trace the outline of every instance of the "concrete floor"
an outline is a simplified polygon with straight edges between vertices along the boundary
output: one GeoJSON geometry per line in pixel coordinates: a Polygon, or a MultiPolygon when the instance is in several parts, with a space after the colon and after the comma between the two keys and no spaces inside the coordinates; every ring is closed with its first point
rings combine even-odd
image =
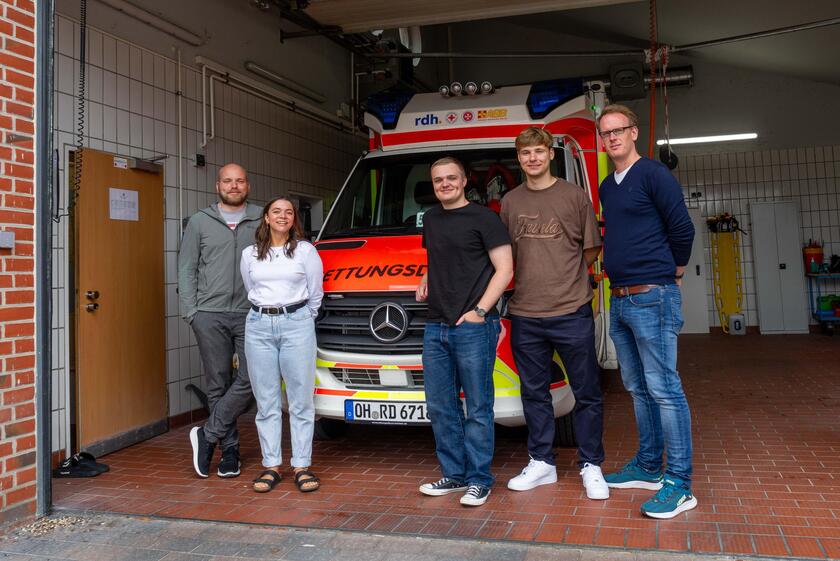
{"type": "MultiPolygon", "coordinates": [[[[274,560],[295,561],[687,561],[698,557],[692,554],[637,551],[633,552],[544,544],[509,543],[463,539],[398,536],[333,530],[305,530],[200,521],[166,520],[105,514],[89,514],[80,516],[57,515],[20,530],[0,541],[0,559],[11,561],[262,561],[274,560]]],[[[734,561],[731,556],[703,556],[704,561],[734,561]]]]}
{"type": "MultiPolygon", "coordinates": [[[[669,521],[650,520],[639,514],[639,506],[650,496],[646,491],[616,490],[608,501],[590,501],[585,498],[575,463],[575,450],[558,449],[558,484],[523,493],[508,492],[504,484],[528,462],[523,431],[499,431],[493,470],[499,479],[486,506],[474,509],[460,507],[455,496],[428,498],[417,493],[418,484],[439,477],[429,428],[352,426],[346,437],[314,445],[314,467],[324,482],[320,492],[304,495],[295,490],[290,475],[268,496],[252,493],[249,480],[259,471],[259,448],[251,416],[240,421],[243,438],[243,476],[235,480],[197,479],[192,471],[187,426],[104,458],[113,470],[94,479],[54,480],[54,500],[57,509],[78,512],[114,512],[188,519],[240,522],[305,528],[348,529],[387,535],[453,537],[512,542],[612,548],[616,551],[682,552],[808,558],[840,558],[840,342],[840,338],[817,335],[793,336],[682,336],[679,366],[692,410],[695,458],[694,490],[700,507],[669,521]]],[[[605,421],[606,471],[619,467],[633,455],[637,442],[630,400],[615,371],[604,374],[606,396],[605,421]]]]}

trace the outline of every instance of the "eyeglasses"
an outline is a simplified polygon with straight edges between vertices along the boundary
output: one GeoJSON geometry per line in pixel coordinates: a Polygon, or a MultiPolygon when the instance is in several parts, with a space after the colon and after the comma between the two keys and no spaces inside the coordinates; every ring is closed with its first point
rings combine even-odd
{"type": "Polygon", "coordinates": [[[605,131],[599,131],[599,135],[604,139],[608,139],[610,136],[615,135],[616,137],[620,136],[627,130],[633,128],[634,125],[629,125],[624,127],[620,127],[613,129],[605,131]]]}

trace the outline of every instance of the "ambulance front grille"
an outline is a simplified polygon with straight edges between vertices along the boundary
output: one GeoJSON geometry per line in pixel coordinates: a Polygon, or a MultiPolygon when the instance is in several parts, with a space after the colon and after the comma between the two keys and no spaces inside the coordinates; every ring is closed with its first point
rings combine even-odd
{"type": "MultiPolygon", "coordinates": [[[[381,383],[378,369],[346,368],[332,367],[328,369],[337,380],[350,387],[384,387],[381,383]]],[[[422,388],[424,383],[423,370],[408,370],[410,377],[410,388],[422,388]]]]}
{"type": "Polygon", "coordinates": [[[316,331],[319,349],[365,354],[405,355],[412,354],[422,354],[423,333],[427,312],[427,304],[416,302],[414,292],[409,293],[393,293],[373,294],[367,293],[363,295],[347,294],[340,298],[325,298],[316,325],[316,331]],[[370,316],[374,309],[383,302],[391,302],[401,305],[406,312],[409,320],[406,336],[393,343],[385,343],[375,339],[370,329],[370,316]]]}

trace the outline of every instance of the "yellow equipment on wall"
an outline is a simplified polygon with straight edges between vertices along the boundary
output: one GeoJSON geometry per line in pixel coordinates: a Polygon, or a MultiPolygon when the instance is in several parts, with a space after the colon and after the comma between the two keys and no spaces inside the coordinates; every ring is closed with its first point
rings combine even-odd
{"type": "Polygon", "coordinates": [[[720,325],[725,333],[729,333],[729,316],[741,312],[743,300],[744,285],[741,265],[740,242],[740,229],[737,220],[728,213],[710,217],[706,220],[710,231],[714,297],[719,319],[720,325]]]}

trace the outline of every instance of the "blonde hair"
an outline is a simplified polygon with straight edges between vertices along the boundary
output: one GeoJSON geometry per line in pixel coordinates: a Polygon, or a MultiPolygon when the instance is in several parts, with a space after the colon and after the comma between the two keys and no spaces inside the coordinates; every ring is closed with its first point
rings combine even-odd
{"type": "Polygon", "coordinates": [[[453,157],[449,156],[445,156],[437,160],[431,165],[430,169],[434,169],[434,168],[439,166],[453,164],[457,166],[460,170],[463,177],[466,177],[465,167],[461,161],[453,157]]]}
{"type": "Polygon", "coordinates": [[[612,104],[605,107],[602,111],[600,116],[598,117],[597,124],[600,129],[600,122],[603,117],[608,114],[620,114],[625,116],[628,120],[630,127],[638,127],[638,117],[635,112],[625,105],[617,104],[612,104]]]}
{"type": "Polygon", "coordinates": [[[532,126],[526,128],[516,137],[515,144],[517,151],[522,148],[528,146],[537,146],[541,145],[549,148],[553,148],[554,139],[552,135],[544,129],[532,126]]]}

